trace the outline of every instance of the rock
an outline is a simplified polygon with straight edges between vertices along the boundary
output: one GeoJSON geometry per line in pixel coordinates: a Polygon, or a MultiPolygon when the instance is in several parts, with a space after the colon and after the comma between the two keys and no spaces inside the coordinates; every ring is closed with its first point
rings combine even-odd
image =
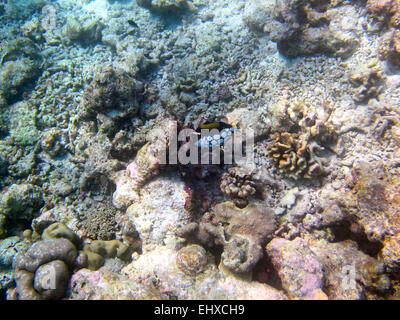
{"type": "MultiPolygon", "coordinates": [[[[133,117],[138,113],[139,103],[138,99],[143,89],[143,84],[135,79],[123,70],[115,69],[111,65],[106,65],[97,73],[92,81],[84,91],[81,106],[80,104],[79,117],[82,119],[91,119],[96,118],[98,114],[105,114],[104,122],[108,119],[114,122],[122,118],[133,117]]],[[[101,121],[101,117],[97,120],[101,121]]]]}
{"type": "Polygon", "coordinates": [[[219,271],[217,267],[211,262],[207,264],[207,266],[203,272],[194,276],[184,272],[176,265],[177,252],[165,246],[159,246],[154,250],[145,255],[141,255],[129,265],[122,269],[122,274],[126,276],[130,282],[138,282],[142,285],[147,286],[157,279],[158,289],[162,294],[167,293],[174,296],[179,300],[196,299],[226,299],[230,300],[243,299],[278,300],[288,299],[283,292],[263,283],[245,281],[231,276],[227,276],[219,271]]]}
{"type": "Polygon", "coordinates": [[[177,262],[178,266],[182,271],[192,275],[195,275],[203,272],[208,262],[207,253],[204,248],[198,245],[188,245],[178,251],[176,256],[177,258],[177,262]]]}
{"type": "Polygon", "coordinates": [[[7,289],[12,286],[13,280],[12,265],[14,261],[17,254],[19,253],[24,254],[29,247],[29,242],[21,240],[18,236],[13,236],[0,240],[0,289],[7,289]]]}
{"type": "Polygon", "coordinates": [[[10,134],[13,138],[16,144],[23,147],[30,146],[36,143],[39,139],[39,132],[36,125],[36,113],[33,111],[31,109],[27,102],[23,101],[15,104],[12,106],[10,114],[10,127],[9,125],[10,134]]]}
{"type": "Polygon", "coordinates": [[[336,243],[329,243],[325,240],[319,240],[310,242],[309,248],[317,257],[323,266],[325,278],[325,285],[329,299],[338,299],[342,300],[355,299],[360,299],[374,297],[376,292],[380,292],[382,294],[387,293],[391,286],[389,278],[385,273],[385,268],[383,263],[360,251],[356,243],[352,241],[348,240],[336,243]]]}
{"type": "Polygon", "coordinates": [[[139,234],[142,241],[142,248],[144,252],[150,250],[158,245],[168,242],[168,239],[175,239],[175,230],[180,226],[187,224],[190,220],[190,213],[186,210],[185,205],[186,200],[184,191],[186,186],[181,179],[171,174],[169,174],[152,181],[145,185],[140,191],[141,195],[140,199],[128,208],[126,214],[139,234]]]}
{"type": "Polygon", "coordinates": [[[256,141],[264,138],[270,131],[270,123],[265,114],[261,111],[249,110],[245,108],[239,108],[228,114],[226,116],[228,123],[234,127],[238,127],[245,135],[248,129],[250,133],[254,134],[254,138],[256,141]]]}
{"type": "Polygon", "coordinates": [[[18,37],[9,41],[6,41],[6,45],[0,47],[0,53],[1,62],[0,67],[0,106],[14,103],[17,98],[26,90],[31,89],[31,84],[35,82],[41,71],[42,56],[36,44],[31,40],[25,37],[18,37]]]}
{"type": "Polygon", "coordinates": [[[21,240],[18,236],[13,236],[0,240],[0,268],[9,267],[11,267],[15,258],[18,253],[24,254],[27,250],[30,244],[26,241],[21,240]]]}
{"type": "Polygon", "coordinates": [[[279,275],[284,289],[292,299],[314,299],[324,295],[322,290],[324,282],[323,266],[313,252],[309,249],[308,245],[304,240],[297,238],[292,241],[278,238],[274,238],[267,246],[267,253],[279,275]]]}

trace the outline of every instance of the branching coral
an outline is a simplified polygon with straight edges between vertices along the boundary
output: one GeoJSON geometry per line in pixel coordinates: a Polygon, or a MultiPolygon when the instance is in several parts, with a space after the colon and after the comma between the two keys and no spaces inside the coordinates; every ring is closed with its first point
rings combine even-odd
{"type": "Polygon", "coordinates": [[[248,203],[248,198],[256,193],[256,183],[253,179],[251,172],[245,168],[241,167],[235,167],[228,169],[228,171],[222,175],[221,180],[220,188],[222,193],[232,200],[237,206],[241,208],[245,207],[248,203]]]}

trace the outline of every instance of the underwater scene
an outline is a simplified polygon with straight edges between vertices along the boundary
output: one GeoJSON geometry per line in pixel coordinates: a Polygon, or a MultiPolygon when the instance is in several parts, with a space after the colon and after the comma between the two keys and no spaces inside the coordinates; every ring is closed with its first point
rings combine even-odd
{"type": "Polygon", "coordinates": [[[400,300],[400,0],[0,0],[0,300],[400,300]]]}

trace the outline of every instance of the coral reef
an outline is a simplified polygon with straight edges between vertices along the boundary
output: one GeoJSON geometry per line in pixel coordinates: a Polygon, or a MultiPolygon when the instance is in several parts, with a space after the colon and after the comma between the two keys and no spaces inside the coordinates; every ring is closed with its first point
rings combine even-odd
{"type": "Polygon", "coordinates": [[[297,299],[358,299],[372,295],[377,291],[384,292],[390,289],[390,280],[384,273],[384,265],[373,258],[359,251],[356,244],[351,241],[347,241],[336,243],[328,243],[324,241],[313,241],[309,243],[298,237],[292,241],[276,238],[267,245],[267,252],[279,274],[282,281],[282,285],[290,297],[297,299]]]}
{"type": "Polygon", "coordinates": [[[292,241],[276,238],[267,245],[266,251],[278,273],[282,282],[283,287],[292,299],[305,299],[309,300],[320,299],[327,299],[326,295],[323,291],[324,280],[323,267],[316,256],[302,239],[298,238],[292,241]]]}
{"type": "Polygon", "coordinates": [[[328,243],[325,241],[315,241],[310,244],[310,248],[318,258],[323,266],[325,278],[325,285],[327,288],[327,294],[330,299],[357,299],[368,298],[372,299],[376,296],[376,292],[384,293],[389,291],[391,285],[389,278],[385,273],[385,267],[383,263],[358,250],[358,245],[354,242],[350,240],[336,243],[328,243]]]}
{"type": "Polygon", "coordinates": [[[369,163],[362,161],[357,161],[353,166],[352,178],[353,183],[351,192],[346,193],[341,204],[349,217],[355,218],[356,222],[360,225],[370,241],[380,241],[383,245],[382,253],[384,262],[396,270],[398,267],[399,255],[392,249],[396,248],[395,241],[400,231],[400,224],[397,214],[399,181],[388,173],[386,166],[379,162],[369,163]]]}
{"type": "Polygon", "coordinates": [[[63,32],[63,39],[65,39],[69,42],[77,41],[83,44],[83,45],[87,45],[95,43],[101,40],[101,36],[102,36],[101,32],[105,25],[100,22],[100,19],[95,19],[87,21],[81,24],[79,17],[75,17],[71,16],[68,19],[64,27],[63,32]]]}
{"type": "Polygon", "coordinates": [[[13,277],[12,266],[15,258],[18,253],[23,254],[26,252],[29,247],[29,242],[21,239],[17,236],[13,236],[0,240],[0,290],[5,290],[12,287],[13,281],[13,277]]]}
{"type": "Polygon", "coordinates": [[[380,58],[384,60],[387,60],[394,64],[398,66],[400,65],[400,30],[392,30],[394,31],[390,31],[382,37],[381,45],[380,50],[380,58]]]}
{"type": "Polygon", "coordinates": [[[143,89],[143,84],[133,78],[123,70],[116,70],[110,66],[104,66],[96,75],[84,92],[79,113],[79,117],[83,119],[96,119],[105,126],[103,130],[107,130],[107,123],[123,119],[127,117],[134,117],[138,111],[138,105],[139,101],[137,99],[143,89]],[[116,114],[115,109],[121,111],[116,114]],[[99,114],[105,115],[99,118],[99,114]]]}
{"type": "MultiPolygon", "coordinates": [[[[400,295],[399,203],[400,109],[399,1],[389,0],[234,0],[197,0],[77,1],[0,0],[0,299],[334,299],[398,299],[400,295]],[[204,128],[218,128],[221,132],[201,138],[196,147],[202,152],[217,144],[220,155],[226,155],[227,140],[250,149],[252,159],[244,157],[214,165],[174,163],[174,134],[190,128],[198,134],[204,128]],[[240,142],[237,133],[254,133],[254,143],[240,142]]],[[[189,139],[178,142],[178,147],[188,146],[189,139]]]]}
{"type": "Polygon", "coordinates": [[[177,259],[177,264],[180,269],[186,273],[195,275],[203,272],[206,267],[208,263],[209,258],[205,249],[198,245],[189,245],[179,250],[176,255],[177,259]]]}
{"type": "Polygon", "coordinates": [[[0,106],[14,102],[16,98],[25,91],[34,80],[39,76],[41,71],[42,57],[36,44],[28,38],[24,37],[17,37],[17,38],[7,42],[5,46],[1,47],[0,56],[0,106]]]}

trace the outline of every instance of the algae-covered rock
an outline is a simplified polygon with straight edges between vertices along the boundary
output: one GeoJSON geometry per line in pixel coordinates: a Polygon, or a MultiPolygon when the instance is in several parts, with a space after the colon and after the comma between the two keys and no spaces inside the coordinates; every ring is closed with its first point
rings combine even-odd
{"type": "Polygon", "coordinates": [[[0,238],[2,238],[6,233],[6,217],[4,215],[0,214],[0,238]]]}
{"type": "Polygon", "coordinates": [[[132,77],[126,72],[121,70],[117,70],[110,66],[104,66],[95,76],[93,80],[85,90],[79,112],[81,119],[90,119],[95,118],[100,113],[105,115],[113,121],[123,118],[133,117],[137,114],[139,106],[138,98],[143,90],[143,84],[132,77]]]}
{"type": "Polygon", "coordinates": [[[268,33],[272,41],[277,42],[278,50],[284,55],[291,57],[303,55],[311,55],[317,53],[333,53],[342,56],[347,56],[352,52],[358,44],[357,37],[357,24],[347,19],[343,19],[343,16],[352,17],[357,16],[356,8],[350,5],[336,6],[330,1],[279,0],[274,1],[251,0],[246,2],[244,14],[244,20],[249,27],[257,32],[263,32],[268,33]]]}
{"type": "Polygon", "coordinates": [[[9,129],[10,135],[16,145],[23,146],[29,146],[34,144],[38,141],[39,137],[39,132],[36,125],[36,111],[31,108],[26,102],[18,102],[11,107],[10,114],[10,120],[9,129]]]}
{"type": "Polygon", "coordinates": [[[26,241],[21,240],[18,236],[13,236],[0,240],[0,266],[3,267],[11,267],[14,260],[17,254],[20,253],[22,254],[27,251],[28,248],[30,244],[26,241]]]}
{"type": "MultiPolygon", "coordinates": [[[[3,109],[1,109],[2,102],[0,100],[0,138],[1,138],[7,135],[9,130],[9,119],[8,112],[7,112],[3,109]]],[[[0,174],[1,176],[3,171],[4,166],[3,165],[1,155],[0,158],[0,174]]]]}
{"type": "MultiPolygon", "coordinates": [[[[3,234],[5,231],[4,229],[7,222],[12,221],[29,221],[34,218],[38,211],[44,204],[41,188],[31,184],[15,184],[10,186],[6,192],[0,196],[0,202],[0,219],[3,220],[3,234]]],[[[0,221],[0,230],[2,224],[0,221]]]]}
{"type": "Polygon", "coordinates": [[[27,0],[29,1],[21,0],[7,0],[9,1],[5,1],[5,15],[13,19],[24,19],[30,15],[34,12],[39,10],[45,5],[46,1],[44,0],[27,0]]]}
{"type": "Polygon", "coordinates": [[[18,37],[15,39],[8,41],[6,45],[0,48],[0,106],[3,105],[13,103],[23,91],[31,87],[32,84],[40,74],[41,71],[42,57],[39,50],[33,41],[25,37],[18,37]]]}
{"type": "Polygon", "coordinates": [[[83,45],[87,45],[95,43],[101,40],[101,36],[102,36],[101,32],[104,27],[104,25],[99,18],[94,19],[83,22],[79,20],[79,18],[73,16],[69,16],[62,32],[64,36],[68,43],[76,41],[82,43],[83,45]]]}
{"type": "Polygon", "coordinates": [[[0,240],[0,289],[5,289],[9,288],[12,284],[13,275],[12,272],[12,265],[17,254],[19,253],[23,254],[26,252],[30,245],[28,241],[21,240],[18,236],[13,236],[0,240]]]}

